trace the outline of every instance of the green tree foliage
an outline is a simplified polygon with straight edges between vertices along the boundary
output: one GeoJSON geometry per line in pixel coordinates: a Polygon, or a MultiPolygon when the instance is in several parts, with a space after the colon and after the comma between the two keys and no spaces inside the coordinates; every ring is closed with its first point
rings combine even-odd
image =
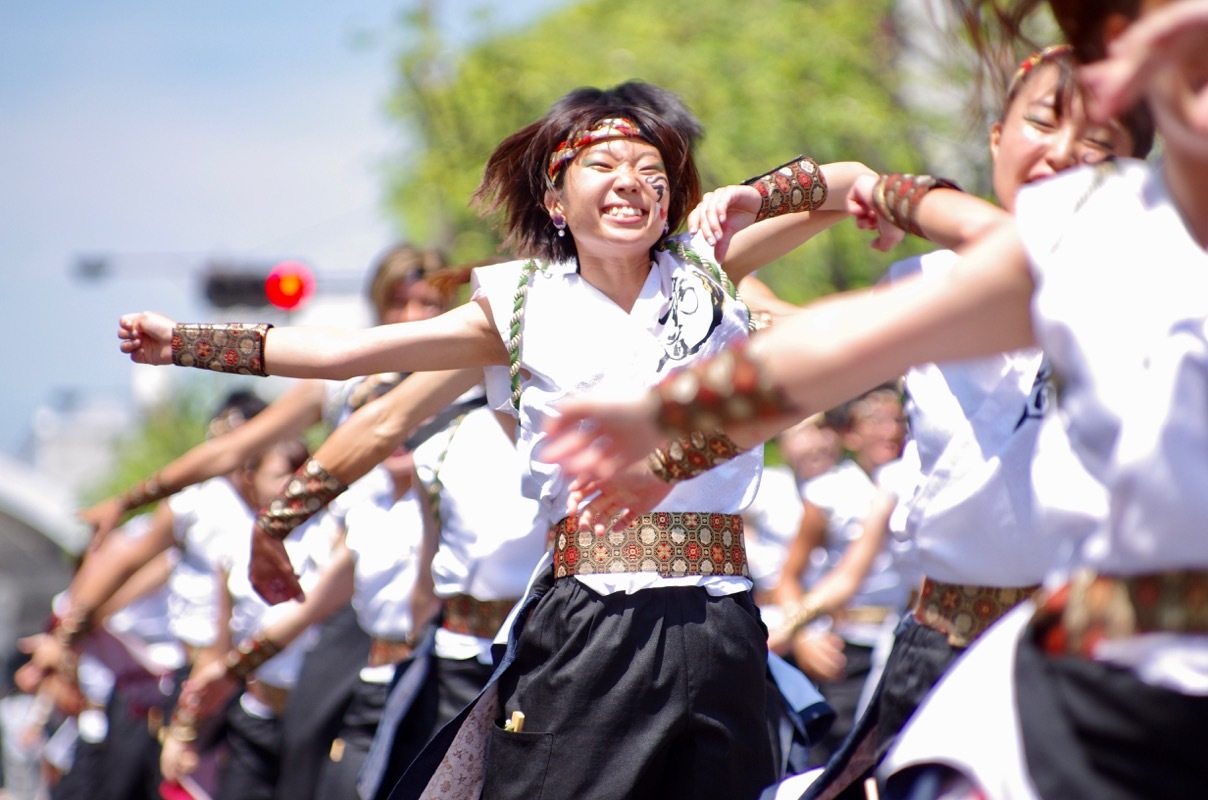
{"type": "MultiPolygon", "coordinates": [[[[399,85],[392,99],[392,111],[408,133],[409,146],[390,174],[391,207],[410,239],[446,246],[455,259],[470,261],[496,252],[499,236],[467,206],[489,152],[507,135],[538,117],[563,93],[582,85],[609,86],[633,78],[655,83],[678,93],[705,124],[706,135],[698,156],[706,188],[740,181],[801,153],[826,161],[859,160],[880,171],[920,171],[923,167],[918,140],[935,121],[909,112],[900,101],[894,68],[898,42],[893,0],[751,0],[738,6],[728,0],[666,0],[657,4],[636,0],[593,0],[568,6],[527,29],[489,37],[458,53],[445,47],[422,12],[408,20],[414,36],[398,60],[399,85]]],[[[870,236],[846,221],[760,275],[784,297],[797,303],[831,291],[871,283],[904,251],[879,255],[866,246],[870,236]]]]}

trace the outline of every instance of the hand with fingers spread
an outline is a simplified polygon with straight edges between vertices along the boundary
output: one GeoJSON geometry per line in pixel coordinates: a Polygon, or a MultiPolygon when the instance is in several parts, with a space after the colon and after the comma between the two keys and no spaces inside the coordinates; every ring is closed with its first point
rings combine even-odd
{"type": "Polygon", "coordinates": [[[736,233],[754,223],[761,204],[761,198],[757,190],[748,185],[730,185],[706,193],[688,218],[689,231],[694,234],[700,231],[714,248],[714,253],[718,261],[724,261],[731,237],[736,233]]]}
{"type": "Polygon", "coordinates": [[[670,493],[672,486],[655,475],[644,460],[618,471],[607,480],[577,480],[572,483],[567,509],[567,517],[578,518],[580,529],[591,529],[599,536],[611,529],[621,530],[642,515],[650,512],[670,493]]]}
{"type": "Polygon", "coordinates": [[[561,465],[568,474],[585,485],[610,479],[623,469],[647,456],[667,438],[655,424],[655,407],[657,400],[644,389],[627,396],[586,395],[568,399],[559,406],[559,415],[551,418],[546,430],[549,435],[542,444],[537,457],[542,461],[561,465]]]}
{"type": "Polygon", "coordinates": [[[171,341],[175,324],[173,320],[154,312],[140,312],[120,316],[118,336],[121,340],[120,347],[121,351],[129,354],[134,363],[157,365],[166,365],[172,363],[171,341]]]}

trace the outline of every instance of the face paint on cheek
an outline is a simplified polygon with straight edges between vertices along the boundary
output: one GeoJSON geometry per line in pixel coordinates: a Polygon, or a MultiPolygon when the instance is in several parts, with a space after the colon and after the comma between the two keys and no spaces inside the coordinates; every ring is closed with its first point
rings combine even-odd
{"type": "Polygon", "coordinates": [[[657,193],[659,203],[662,203],[666,191],[668,187],[668,180],[665,176],[660,175],[647,178],[647,182],[657,193]]]}

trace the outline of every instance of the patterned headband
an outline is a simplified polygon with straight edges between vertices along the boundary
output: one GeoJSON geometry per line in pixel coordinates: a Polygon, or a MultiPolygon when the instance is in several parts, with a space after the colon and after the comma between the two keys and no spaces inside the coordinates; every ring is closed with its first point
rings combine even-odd
{"type": "Polygon", "coordinates": [[[626,118],[609,118],[600,121],[594,128],[576,131],[558,145],[550,159],[548,170],[549,180],[553,181],[564,166],[571,161],[586,147],[605,140],[621,138],[644,138],[640,129],[635,123],[626,118]]]}
{"type": "Polygon", "coordinates": [[[1068,55],[1074,50],[1070,44],[1060,44],[1047,47],[1031,55],[1022,61],[1013,76],[1009,84],[1009,91],[1013,92],[1025,76],[1034,68],[1040,64],[1068,55]]]}

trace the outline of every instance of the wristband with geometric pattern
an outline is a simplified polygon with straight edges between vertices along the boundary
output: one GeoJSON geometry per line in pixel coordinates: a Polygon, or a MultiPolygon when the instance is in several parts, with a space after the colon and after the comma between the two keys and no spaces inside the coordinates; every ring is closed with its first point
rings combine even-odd
{"type": "Polygon", "coordinates": [[[324,508],[329,502],[349,488],[343,481],[329,472],[315,458],[309,458],[290,479],[283,491],[260,510],[256,522],[256,526],[278,540],[284,541],[290,533],[324,508]]]}
{"type": "Polygon", "coordinates": [[[746,180],[743,184],[753,186],[761,195],[761,206],[756,216],[756,221],[791,213],[814,210],[822,206],[828,195],[827,183],[815,160],[801,155],[763,174],[746,180]]]}
{"type": "Polygon", "coordinates": [[[266,376],[263,354],[266,333],[273,326],[269,323],[251,324],[238,323],[218,324],[191,324],[177,323],[173,329],[171,342],[172,360],[175,365],[193,367],[226,373],[261,376],[266,376]]]}

